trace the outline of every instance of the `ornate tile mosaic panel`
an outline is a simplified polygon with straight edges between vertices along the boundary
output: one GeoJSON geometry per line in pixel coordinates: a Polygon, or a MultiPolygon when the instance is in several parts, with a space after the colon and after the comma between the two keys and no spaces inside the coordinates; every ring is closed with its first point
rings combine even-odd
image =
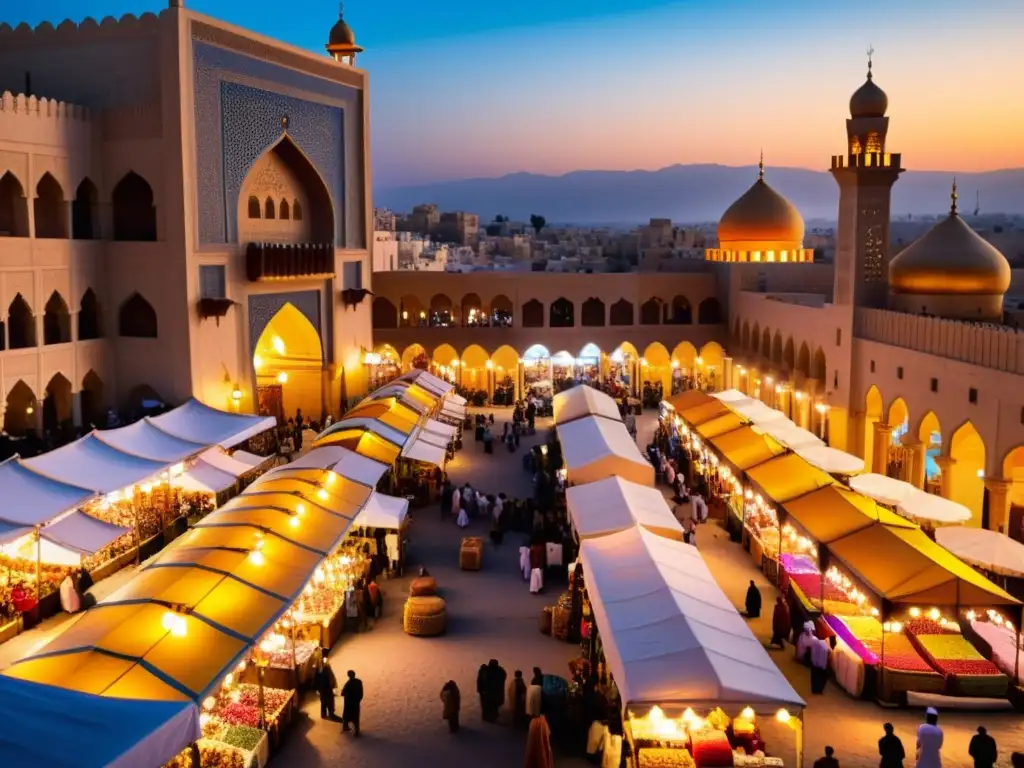
{"type": "Polygon", "coordinates": [[[237,235],[237,199],[241,185],[252,164],[282,135],[282,119],[287,115],[289,136],[309,158],[325,180],[334,202],[336,245],[346,246],[346,212],[353,203],[346,196],[359,193],[357,170],[346,163],[345,130],[346,113],[357,115],[358,93],[355,89],[206,44],[194,41],[195,100],[200,244],[235,243],[237,235]],[[343,104],[344,108],[291,95],[299,92],[316,95],[343,104]]]}

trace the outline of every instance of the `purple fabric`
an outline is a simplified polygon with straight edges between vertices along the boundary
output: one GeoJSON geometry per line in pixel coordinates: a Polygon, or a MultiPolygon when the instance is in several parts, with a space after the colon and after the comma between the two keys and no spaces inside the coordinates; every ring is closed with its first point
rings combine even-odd
{"type": "Polygon", "coordinates": [[[868,665],[877,665],[879,661],[878,656],[864,646],[862,642],[854,635],[846,624],[841,619],[827,614],[824,618],[829,627],[868,665]]]}
{"type": "Polygon", "coordinates": [[[819,570],[816,563],[812,559],[805,555],[797,555],[782,553],[779,559],[781,565],[785,571],[791,574],[803,573],[808,574],[818,574],[819,570]]]}

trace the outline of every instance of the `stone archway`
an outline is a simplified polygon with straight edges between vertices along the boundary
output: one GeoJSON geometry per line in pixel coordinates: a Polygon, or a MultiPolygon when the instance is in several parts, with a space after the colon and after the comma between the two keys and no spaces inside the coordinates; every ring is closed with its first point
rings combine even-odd
{"type": "Polygon", "coordinates": [[[374,298],[372,308],[372,327],[375,329],[390,329],[398,327],[398,311],[392,302],[387,298],[378,296],[374,298]]]}
{"type": "Polygon", "coordinates": [[[36,197],[33,202],[35,229],[35,237],[41,239],[66,239],[68,235],[68,205],[64,197],[64,193],[60,183],[47,171],[41,177],[36,188],[36,197]]]}
{"type": "Polygon", "coordinates": [[[401,356],[402,370],[407,371],[415,369],[427,369],[429,366],[429,358],[424,347],[416,342],[407,346],[403,351],[401,356]]]}
{"type": "Polygon", "coordinates": [[[102,427],[106,425],[106,416],[107,406],[104,383],[94,370],[90,370],[83,379],[80,395],[80,408],[83,425],[87,428],[92,427],[102,427]]]}
{"type": "MultiPolygon", "coordinates": [[[[884,401],[881,393],[877,386],[873,385],[868,390],[865,397],[863,445],[863,456],[866,468],[870,470],[873,466],[875,439],[875,426],[884,419],[884,401]]],[[[802,351],[807,348],[806,344],[802,346],[802,351]]]]}
{"type": "Polygon", "coordinates": [[[112,193],[113,239],[119,241],[153,242],[157,240],[157,221],[153,190],[149,183],[140,175],[130,170],[115,186],[112,193]]]}
{"type": "Polygon", "coordinates": [[[984,482],[986,462],[986,448],[983,440],[971,421],[967,421],[953,433],[949,443],[949,457],[951,461],[947,471],[951,474],[947,483],[943,483],[944,488],[948,490],[948,497],[971,511],[972,517],[966,524],[975,528],[983,525],[984,494],[984,482]]]}
{"type": "Polygon", "coordinates": [[[43,427],[45,432],[50,433],[65,431],[73,434],[73,426],[71,422],[73,415],[73,405],[72,386],[70,381],[59,372],[50,379],[45,389],[45,396],[43,404],[43,427]]]}
{"type": "Polygon", "coordinates": [[[255,343],[253,365],[256,376],[257,392],[260,413],[283,419],[294,418],[300,409],[306,421],[318,420],[327,408],[327,393],[324,375],[324,353],[319,331],[292,302],[285,302],[267,323],[255,343]]]}
{"type": "Polygon", "coordinates": [[[13,437],[21,437],[35,430],[36,418],[35,411],[37,404],[35,395],[31,388],[21,380],[18,380],[7,394],[3,420],[3,430],[13,437]]]}

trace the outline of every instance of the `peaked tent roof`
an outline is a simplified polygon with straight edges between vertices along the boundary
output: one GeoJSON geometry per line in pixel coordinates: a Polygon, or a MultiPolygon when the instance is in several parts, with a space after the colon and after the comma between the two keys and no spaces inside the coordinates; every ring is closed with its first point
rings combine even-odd
{"type": "Polygon", "coordinates": [[[566,491],[566,500],[569,514],[580,538],[584,539],[616,533],[639,525],[656,534],[670,539],[683,540],[683,530],[668,505],[660,489],[640,485],[616,476],[595,482],[571,487],[566,491]]]}
{"type": "Polygon", "coordinates": [[[400,529],[406,520],[409,504],[407,499],[373,492],[356,518],[352,526],[360,526],[391,529],[400,529]]]}
{"type": "Polygon", "coordinates": [[[63,513],[79,506],[96,494],[92,490],[58,481],[38,472],[27,466],[17,456],[0,462],[0,488],[4,489],[0,497],[0,520],[19,525],[32,526],[48,522],[63,513]]]}
{"type": "Polygon", "coordinates": [[[165,432],[182,439],[208,446],[219,445],[225,448],[231,447],[276,426],[276,418],[231,413],[213,408],[192,399],[182,405],[168,412],[149,419],[151,423],[165,432]]]}
{"type": "Polygon", "coordinates": [[[743,471],[769,460],[786,452],[786,448],[767,435],[757,432],[747,425],[709,439],[710,442],[721,455],[738,470],[743,471]]]}
{"type": "Polygon", "coordinates": [[[828,474],[812,466],[796,454],[787,453],[746,470],[748,479],[757,484],[770,499],[777,503],[782,504],[810,492],[829,485],[835,484],[835,480],[828,474]]]}
{"type": "Polygon", "coordinates": [[[107,430],[97,430],[92,433],[98,440],[125,453],[160,462],[175,463],[197,454],[206,449],[207,445],[179,438],[162,430],[151,422],[148,417],[123,427],[107,430]]]}
{"type": "Polygon", "coordinates": [[[198,707],[191,703],[114,699],[0,676],[0,719],[4,724],[4,737],[0,741],[0,764],[8,766],[46,766],[50,768],[135,768],[140,765],[164,765],[201,736],[198,707]]]}
{"type": "Polygon", "coordinates": [[[557,427],[569,480],[576,485],[593,482],[616,475],[643,485],[654,486],[654,471],[652,465],[640,452],[633,438],[622,423],[594,416],[589,416],[557,427]]]}
{"type": "Polygon", "coordinates": [[[328,469],[343,477],[374,488],[388,469],[387,465],[338,445],[329,445],[319,448],[315,448],[286,465],[271,470],[263,477],[273,477],[280,473],[298,469],[328,469]]]}
{"type": "Polygon", "coordinates": [[[552,402],[555,425],[564,424],[588,416],[598,416],[610,419],[614,421],[622,421],[617,404],[610,396],[588,385],[580,384],[555,395],[552,402]]]}
{"type": "Polygon", "coordinates": [[[92,555],[123,535],[132,533],[131,529],[115,525],[89,516],[78,510],[41,529],[41,534],[43,538],[66,549],[82,555],[92,555]]]}
{"type": "Polygon", "coordinates": [[[104,494],[130,486],[155,476],[166,470],[168,462],[154,461],[122,452],[97,438],[93,432],[76,441],[23,462],[30,469],[65,483],[91,489],[97,493],[104,494]]]}
{"type": "Polygon", "coordinates": [[[804,703],[768,655],[763,646],[716,583],[697,549],[684,543],[667,540],[637,527],[611,535],[582,541],[580,552],[595,617],[600,630],[605,653],[625,707],[652,705],[716,706],[721,704],[760,707],[805,707],[804,703]]]}

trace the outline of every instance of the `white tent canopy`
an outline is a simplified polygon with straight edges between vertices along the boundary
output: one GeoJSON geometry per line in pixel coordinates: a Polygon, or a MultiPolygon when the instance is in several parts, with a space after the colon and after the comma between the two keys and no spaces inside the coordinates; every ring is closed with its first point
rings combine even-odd
{"type": "Polygon", "coordinates": [[[219,469],[205,461],[199,460],[185,472],[173,480],[174,485],[193,492],[217,494],[230,488],[237,482],[237,476],[219,469]]]}
{"type": "Polygon", "coordinates": [[[253,415],[231,413],[212,408],[193,399],[170,411],[149,419],[152,424],[167,433],[179,438],[207,446],[218,445],[229,448],[269,429],[276,427],[276,417],[264,417],[253,415]]]}
{"type": "Polygon", "coordinates": [[[972,513],[966,506],[940,496],[916,489],[897,505],[897,511],[909,517],[917,519],[946,524],[962,523],[970,520],[972,513]]]}
{"type": "Polygon", "coordinates": [[[824,447],[824,442],[810,431],[797,426],[791,422],[783,426],[775,422],[760,427],[763,431],[778,442],[793,450],[814,447],[824,447]]]}
{"type": "Polygon", "coordinates": [[[207,445],[176,437],[155,426],[147,417],[124,427],[108,430],[98,430],[93,433],[97,439],[123,452],[155,461],[170,463],[180,462],[205,450],[207,445]]]}
{"type": "Polygon", "coordinates": [[[447,400],[461,406],[466,406],[468,402],[466,398],[460,395],[453,393],[448,393],[447,400]]]}
{"type": "MultiPolygon", "coordinates": [[[[392,382],[379,389],[375,390],[359,404],[392,398],[396,399],[409,408],[421,414],[430,407],[412,395],[409,391],[410,382],[392,382]]],[[[428,390],[421,390],[430,397],[436,402],[438,398],[434,393],[428,390]]]]}
{"type": "Polygon", "coordinates": [[[826,472],[845,475],[853,475],[860,472],[864,469],[864,460],[852,454],[827,446],[816,446],[812,444],[806,447],[799,447],[795,451],[799,456],[809,463],[826,472]]]}
{"type": "Polygon", "coordinates": [[[233,456],[228,454],[218,447],[214,447],[206,451],[199,456],[199,460],[206,463],[222,472],[230,475],[236,478],[241,476],[254,469],[250,464],[240,461],[233,456]]]}
{"type": "Polygon", "coordinates": [[[95,491],[58,481],[37,472],[15,456],[0,463],[0,519],[16,525],[33,526],[47,522],[69,510],[79,506],[95,495],[95,491]]]}
{"type": "Polygon", "coordinates": [[[458,419],[460,421],[465,418],[466,411],[465,406],[457,404],[452,401],[446,400],[442,406],[442,412],[452,418],[458,419]]]}
{"type": "Polygon", "coordinates": [[[744,393],[736,389],[728,389],[720,392],[710,393],[710,396],[717,399],[735,409],[742,406],[748,406],[756,401],[744,393]]]}
{"type": "Polygon", "coordinates": [[[741,404],[726,403],[729,407],[755,424],[766,429],[770,426],[776,426],[780,428],[787,426],[797,426],[780,411],[771,408],[760,401],[755,400],[748,404],[741,404]]]}
{"type": "Polygon", "coordinates": [[[612,535],[582,541],[580,553],[593,610],[610,669],[617,684],[625,708],[646,705],[787,707],[800,708],[806,706],[717,584],[695,546],[664,539],[637,527],[612,535]]]}
{"type": "Polygon", "coordinates": [[[682,540],[684,531],[670,509],[660,489],[640,485],[618,477],[610,477],[599,481],[571,487],[566,491],[567,509],[580,539],[585,539],[612,534],[640,525],[654,533],[671,539],[682,540]]]}
{"type": "Polygon", "coordinates": [[[397,530],[402,528],[407,516],[409,503],[407,499],[373,492],[353,521],[353,527],[367,527],[393,529],[397,530]]]}
{"type": "Polygon", "coordinates": [[[458,432],[457,427],[440,422],[434,419],[427,419],[424,427],[425,431],[442,436],[448,441],[458,432]]]}
{"type": "Polygon", "coordinates": [[[618,407],[613,399],[608,395],[588,385],[578,385],[554,395],[552,404],[555,425],[559,425],[568,423],[587,416],[598,416],[617,421],[622,421],[618,407]]]}
{"type": "Polygon", "coordinates": [[[322,432],[318,439],[339,432],[354,428],[368,431],[399,447],[403,446],[409,439],[407,435],[377,419],[365,417],[341,418],[322,432]]]}
{"type": "Polygon", "coordinates": [[[446,448],[434,444],[423,436],[418,436],[408,443],[402,451],[402,456],[408,459],[415,460],[434,465],[439,467],[443,467],[446,459],[447,452],[446,448]]]}
{"type": "Polygon", "coordinates": [[[156,476],[167,469],[168,462],[157,462],[124,453],[97,439],[94,432],[76,441],[23,462],[32,470],[69,484],[90,489],[100,494],[106,494],[135,484],[156,476]]]}
{"type": "Polygon", "coordinates": [[[303,469],[319,469],[330,470],[347,479],[375,488],[381,477],[388,471],[388,466],[384,464],[345,448],[331,445],[313,449],[288,464],[276,468],[270,471],[267,476],[284,470],[303,469]]]}
{"type": "Polygon", "coordinates": [[[593,482],[617,475],[633,482],[648,486],[654,486],[654,468],[640,452],[634,440],[622,423],[599,417],[590,416],[556,427],[561,444],[569,481],[576,485],[593,482]]]}
{"type": "Polygon", "coordinates": [[[850,487],[859,493],[883,504],[891,506],[897,506],[917,490],[912,484],[880,474],[868,473],[850,478],[850,487]]]}
{"type": "MultiPolygon", "coordinates": [[[[131,529],[122,527],[105,522],[76,511],[41,529],[42,538],[65,549],[78,554],[79,560],[84,555],[92,555],[122,536],[132,533],[131,529]]],[[[56,562],[55,560],[44,558],[45,562],[56,562]]]]}
{"type": "Polygon", "coordinates": [[[422,369],[416,369],[405,374],[398,379],[402,381],[414,382],[420,387],[440,397],[444,396],[455,389],[454,385],[422,369]]]}
{"type": "Polygon", "coordinates": [[[242,450],[237,450],[230,454],[232,459],[247,465],[251,469],[257,468],[271,461],[275,460],[276,456],[262,456],[242,450]]]}
{"type": "Polygon", "coordinates": [[[962,560],[985,570],[1001,575],[1016,578],[1024,578],[1024,545],[997,531],[960,526],[938,528],[935,532],[937,542],[962,560]]]}

